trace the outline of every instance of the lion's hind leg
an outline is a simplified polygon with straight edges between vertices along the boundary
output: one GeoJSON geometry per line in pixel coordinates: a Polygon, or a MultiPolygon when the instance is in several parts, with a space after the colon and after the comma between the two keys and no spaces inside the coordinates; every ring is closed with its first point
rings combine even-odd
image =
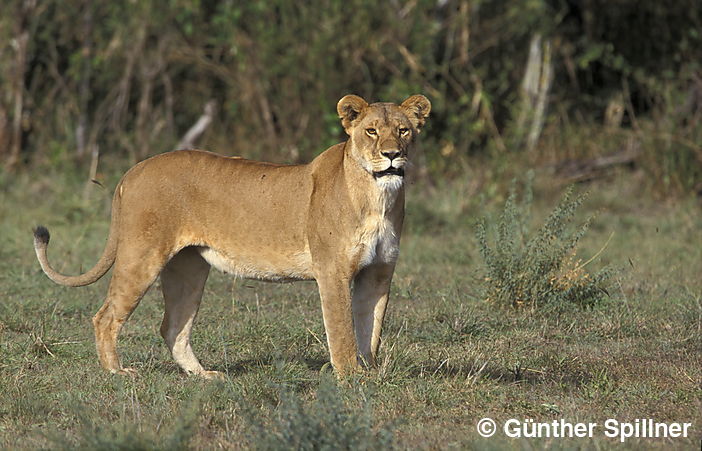
{"type": "Polygon", "coordinates": [[[198,312],[205,284],[209,274],[210,266],[199,254],[196,248],[190,247],[182,250],[170,260],[161,273],[162,289],[165,301],[165,311],[161,329],[161,333],[174,359],[187,374],[196,374],[207,378],[221,377],[221,373],[205,370],[202,366],[191,348],[190,339],[192,327],[198,312]]]}
{"type": "Polygon", "coordinates": [[[103,305],[93,318],[98,356],[102,366],[112,373],[124,375],[132,375],[136,373],[135,369],[122,367],[116,348],[117,338],[123,326],[157,276],[163,264],[164,258],[155,252],[135,258],[128,258],[123,251],[122,258],[118,255],[115,264],[106,299],[103,305]]]}

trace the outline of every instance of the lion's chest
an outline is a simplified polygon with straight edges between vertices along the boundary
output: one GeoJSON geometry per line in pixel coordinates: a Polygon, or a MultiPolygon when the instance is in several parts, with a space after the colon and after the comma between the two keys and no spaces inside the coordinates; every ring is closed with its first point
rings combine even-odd
{"type": "Polygon", "coordinates": [[[395,229],[392,223],[384,216],[378,215],[367,218],[358,231],[352,252],[356,254],[359,269],[374,263],[394,263],[397,259],[399,252],[399,234],[395,229]]]}

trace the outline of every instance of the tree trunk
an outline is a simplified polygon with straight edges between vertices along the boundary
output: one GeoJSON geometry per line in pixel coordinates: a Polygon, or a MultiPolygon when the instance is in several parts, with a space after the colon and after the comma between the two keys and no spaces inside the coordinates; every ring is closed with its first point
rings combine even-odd
{"type": "Polygon", "coordinates": [[[196,122],[185,134],[177,145],[176,149],[194,149],[196,143],[209,126],[213,120],[216,108],[216,101],[213,99],[207,102],[204,108],[203,114],[201,116],[196,122]]]}
{"type": "Polygon", "coordinates": [[[8,146],[10,142],[10,135],[8,132],[8,118],[6,109],[0,103],[0,157],[4,157],[4,154],[8,152],[8,146]]]}
{"type": "Polygon", "coordinates": [[[89,125],[88,113],[91,87],[93,43],[92,37],[93,23],[93,13],[92,0],[88,0],[83,6],[84,10],[83,18],[82,37],[82,47],[81,51],[82,61],[82,70],[79,88],[79,113],[78,124],[76,128],[76,145],[77,159],[82,160],[88,151],[87,146],[87,136],[89,125]]]}
{"type": "MultiPolygon", "coordinates": [[[[18,163],[22,144],[22,131],[24,107],[24,81],[26,68],[27,50],[29,39],[29,32],[26,25],[25,16],[18,19],[19,24],[16,36],[16,49],[15,68],[13,82],[13,113],[11,130],[10,153],[7,162],[7,167],[11,169],[15,168],[18,163]]],[[[22,9],[24,14],[27,1],[22,9]]]]}
{"type": "Polygon", "coordinates": [[[551,44],[549,40],[542,41],[541,35],[537,34],[532,37],[529,48],[529,55],[520,91],[521,98],[516,125],[514,144],[516,148],[525,144],[527,151],[531,152],[536,147],[543,128],[549,92],[553,78],[553,71],[551,51],[551,44]]]}

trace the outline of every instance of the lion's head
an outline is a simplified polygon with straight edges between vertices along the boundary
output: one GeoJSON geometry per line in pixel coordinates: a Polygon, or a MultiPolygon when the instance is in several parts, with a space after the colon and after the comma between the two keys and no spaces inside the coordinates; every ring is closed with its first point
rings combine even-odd
{"type": "Polygon", "coordinates": [[[401,185],[411,146],[424,124],[432,106],[428,99],[421,95],[412,95],[399,106],[391,103],[377,103],[369,104],[359,96],[347,95],[338,102],[337,111],[346,132],[350,137],[350,152],[362,167],[383,184],[401,185]]]}

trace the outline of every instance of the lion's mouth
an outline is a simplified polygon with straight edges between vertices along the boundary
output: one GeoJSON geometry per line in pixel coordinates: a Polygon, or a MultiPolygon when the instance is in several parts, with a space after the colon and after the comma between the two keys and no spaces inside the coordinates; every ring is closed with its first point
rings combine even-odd
{"type": "Polygon", "coordinates": [[[380,178],[386,176],[394,175],[402,177],[404,176],[404,169],[402,168],[392,167],[392,166],[382,171],[377,171],[373,172],[373,175],[375,179],[380,178]]]}

